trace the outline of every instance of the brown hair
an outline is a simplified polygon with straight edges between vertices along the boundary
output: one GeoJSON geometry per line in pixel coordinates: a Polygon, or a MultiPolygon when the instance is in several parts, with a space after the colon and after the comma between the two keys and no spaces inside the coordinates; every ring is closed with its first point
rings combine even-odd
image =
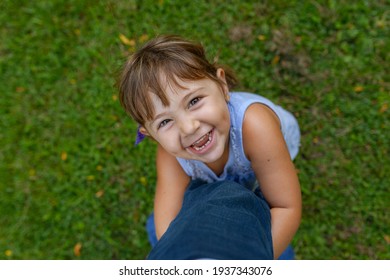
{"type": "MultiPolygon", "coordinates": [[[[201,44],[191,42],[177,36],[167,35],[160,36],[148,42],[141,48],[133,54],[124,66],[118,81],[119,95],[121,104],[127,113],[140,125],[144,125],[147,120],[151,120],[154,115],[154,110],[152,101],[150,97],[151,92],[159,98],[164,106],[169,106],[169,102],[164,91],[164,85],[174,83],[174,85],[179,86],[177,79],[182,80],[196,80],[208,78],[216,82],[220,87],[224,86],[223,82],[217,77],[217,70],[220,66],[211,63],[207,60],[204,49],[201,44]]],[[[232,71],[224,66],[225,76],[229,90],[230,90],[238,83],[232,71]]]]}

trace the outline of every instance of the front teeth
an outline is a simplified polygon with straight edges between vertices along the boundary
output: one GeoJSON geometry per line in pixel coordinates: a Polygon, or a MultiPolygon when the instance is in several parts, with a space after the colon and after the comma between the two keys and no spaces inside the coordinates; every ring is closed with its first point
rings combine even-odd
{"type": "Polygon", "coordinates": [[[209,132],[208,135],[208,140],[205,144],[200,147],[195,146],[196,144],[197,143],[201,141],[202,139],[203,141],[203,137],[198,141],[191,146],[196,150],[199,151],[206,147],[211,141],[211,132],[209,132]]]}

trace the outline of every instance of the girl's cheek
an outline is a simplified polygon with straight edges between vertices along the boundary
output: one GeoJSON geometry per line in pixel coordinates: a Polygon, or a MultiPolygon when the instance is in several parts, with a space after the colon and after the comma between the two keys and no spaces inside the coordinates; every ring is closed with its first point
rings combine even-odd
{"type": "Polygon", "coordinates": [[[176,146],[177,148],[177,143],[171,138],[167,136],[166,137],[162,136],[161,136],[157,142],[159,143],[169,152],[175,149],[176,146]]]}

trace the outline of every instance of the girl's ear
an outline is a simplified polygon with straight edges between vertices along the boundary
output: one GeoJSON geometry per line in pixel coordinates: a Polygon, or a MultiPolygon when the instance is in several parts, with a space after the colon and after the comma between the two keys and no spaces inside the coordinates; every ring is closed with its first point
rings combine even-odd
{"type": "Polygon", "coordinates": [[[217,77],[225,82],[226,82],[225,76],[225,72],[223,68],[218,68],[217,71],[217,77]]]}
{"type": "Polygon", "coordinates": [[[225,76],[225,72],[223,68],[218,68],[216,73],[218,78],[222,81],[223,85],[223,93],[225,97],[225,98],[228,102],[230,98],[229,94],[229,90],[227,84],[226,78],[225,76]]]}
{"type": "Polygon", "coordinates": [[[146,136],[150,136],[150,135],[146,129],[145,127],[141,126],[139,128],[139,132],[146,136]]]}

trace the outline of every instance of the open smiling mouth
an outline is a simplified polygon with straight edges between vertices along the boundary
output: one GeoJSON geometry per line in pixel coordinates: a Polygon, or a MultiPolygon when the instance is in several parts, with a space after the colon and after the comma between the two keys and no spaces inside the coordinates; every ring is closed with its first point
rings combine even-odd
{"type": "Polygon", "coordinates": [[[204,150],[211,142],[213,137],[213,131],[215,130],[212,130],[206,134],[199,139],[190,146],[193,149],[198,152],[200,152],[204,150]]]}

